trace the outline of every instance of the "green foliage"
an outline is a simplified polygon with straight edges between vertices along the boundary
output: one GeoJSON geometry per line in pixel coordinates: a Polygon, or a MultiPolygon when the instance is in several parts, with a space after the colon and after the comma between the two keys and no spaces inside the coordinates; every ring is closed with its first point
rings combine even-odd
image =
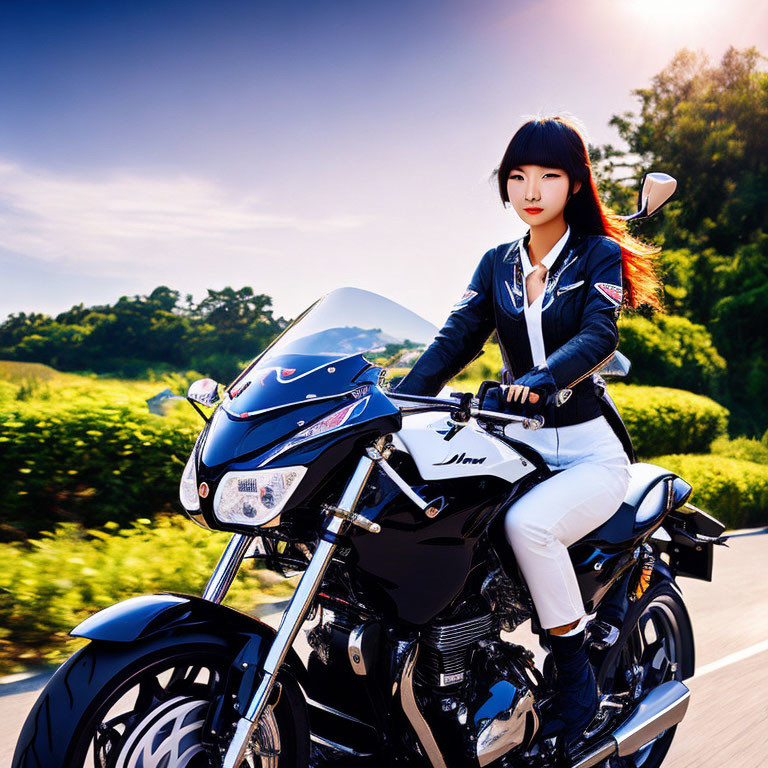
{"type": "MultiPolygon", "coordinates": [[[[727,383],[721,400],[729,407],[733,432],[757,436],[768,426],[768,326],[764,321],[768,305],[768,137],[765,127],[768,116],[768,75],[765,58],[754,48],[738,50],[731,47],[715,65],[705,55],[683,50],[644,88],[633,91],[639,102],[639,111],[615,115],[611,121],[628,147],[626,154],[605,147],[598,154],[604,176],[611,178],[615,169],[625,169],[624,177],[634,187],[645,170],[667,171],[679,180],[675,198],[655,221],[642,225],[642,233],[664,246],[659,258],[668,308],[708,327],[719,352],[728,360],[727,383]]],[[[622,202],[614,182],[609,199],[622,202]]]]}
{"type": "Polygon", "coordinates": [[[650,319],[637,314],[623,315],[619,321],[620,340],[619,347],[629,358],[632,364],[630,375],[632,383],[660,385],[720,397],[723,389],[726,363],[715,347],[710,334],[704,326],[695,324],[683,317],[671,315],[657,315],[650,319]]]}
{"type": "MultiPolygon", "coordinates": [[[[707,452],[714,439],[726,434],[728,423],[728,410],[709,398],[674,388],[613,383],[608,387],[627,427],[638,455],[643,456],[672,452],[707,452]]],[[[632,318],[628,326],[637,321],[648,323],[650,332],[645,338],[656,339],[659,347],[667,350],[667,376],[677,376],[679,380],[695,381],[704,371],[712,373],[716,380],[716,373],[724,365],[704,330],[694,326],[692,339],[686,339],[684,332],[691,328],[691,324],[679,318],[668,318],[679,336],[662,337],[658,326],[641,318],[632,318]],[[686,371],[676,371],[671,361],[675,355],[682,357],[688,365],[686,371]]],[[[490,343],[484,347],[485,354],[471,364],[448,384],[457,391],[476,391],[484,379],[498,380],[503,362],[497,345],[490,343]]],[[[642,354],[632,351],[633,367],[637,358],[643,359],[642,354]]]]}
{"type": "Polygon", "coordinates": [[[706,453],[716,438],[726,434],[728,422],[728,410],[709,398],[680,390],[667,388],[621,384],[611,384],[609,390],[626,425],[638,455],[644,457],[665,453],[706,453]]]}
{"type": "Polygon", "coordinates": [[[457,391],[477,391],[481,383],[485,380],[499,380],[503,363],[498,343],[488,342],[483,349],[483,354],[470,364],[448,384],[457,391]]]}
{"type": "Polygon", "coordinates": [[[748,461],[711,455],[661,455],[649,461],[674,471],[693,486],[692,503],[710,513],[732,529],[768,524],[768,466],[748,461]]]}
{"type": "Polygon", "coordinates": [[[664,230],[670,246],[695,245],[697,249],[711,247],[719,254],[732,254],[737,245],[750,240],[757,231],[768,231],[768,167],[765,162],[768,152],[768,137],[764,129],[768,115],[768,74],[761,67],[765,60],[755,48],[740,50],[730,47],[717,65],[712,65],[705,55],[682,49],[666,68],[652,79],[650,86],[633,91],[640,104],[639,114],[626,113],[611,120],[632,153],[640,158],[637,170],[651,166],[675,176],[680,183],[674,207],[677,213],[674,228],[664,230]]]}
{"type": "Polygon", "coordinates": [[[146,376],[149,371],[165,372],[194,368],[223,381],[231,380],[242,366],[242,361],[251,359],[270,343],[287,325],[285,319],[274,319],[269,296],[255,294],[251,288],[210,290],[200,304],[195,304],[189,295],[183,303],[178,292],[161,285],[148,296],[121,297],[114,305],[87,307],[80,304],[54,318],[38,313],[21,313],[9,316],[0,326],[0,356],[11,360],[42,362],[66,371],[86,370],[132,377],[146,376]]]}
{"type": "MultiPolygon", "coordinates": [[[[142,518],[124,529],[114,522],[99,530],[85,531],[75,524],[60,524],[53,533],[27,543],[0,544],[0,554],[3,564],[0,575],[0,673],[14,671],[21,666],[44,662],[60,662],[76,648],[79,641],[68,638],[67,633],[87,616],[118,601],[137,595],[168,591],[195,594],[201,593],[228,539],[227,535],[205,531],[182,517],[161,517],[153,522],[142,518]]],[[[245,565],[228,593],[227,604],[242,610],[249,610],[259,603],[289,596],[292,584],[267,570],[256,570],[245,565]]]]}
{"type": "MultiPolygon", "coordinates": [[[[0,380],[0,461],[4,470],[4,481],[0,487],[0,538],[21,538],[52,527],[57,521],[77,521],[92,527],[111,521],[124,523],[165,510],[178,509],[177,494],[179,478],[202,422],[186,403],[178,403],[165,418],[148,413],[146,400],[164,387],[160,384],[92,378],[56,373],[43,379],[26,378],[22,381],[35,388],[34,398],[20,392],[18,384],[0,380]]],[[[20,371],[5,363],[6,374],[18,381],[20,371]]]]}
{"type": "Polygon", "coordinates": [[[711,453],[715,455],[768,465],[768,446],[764,440],[762,441],[752,438],[742,436],[732,439],[723,436],[716,439],[712,444],[711,449],[711,453]]]}

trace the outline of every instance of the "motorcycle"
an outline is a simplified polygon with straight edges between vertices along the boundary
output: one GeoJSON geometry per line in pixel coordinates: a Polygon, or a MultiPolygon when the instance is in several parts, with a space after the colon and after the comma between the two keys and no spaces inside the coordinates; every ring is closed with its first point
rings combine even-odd
{"type": "MultiPolygon", "coordinates": [[[[207,528],[233,534],[202,595],[162,594],[132,598],[90,616],[70,633],[91,641],[60,667],[40,695],[21,732],[12,768],[196,768],[296,768],[346,765],[519,768],[610,765],[656,768],[664,759],[691,695],[683,681],[694,672],[694,634],[676,577],[711,580],[714,544],[722,543],[723,524],[688,502],[692,486],[665,468],[634,461],[627,497],[610,520],[569,548],[590,621],[588,642],[601,693],[600,708],[578,752],[565,756],[556,741],[539,735],[556,685],[549,655],[542,665],[520,639],[528,626],[545,652],[549,645],[503,530],[503,514],[509,504],[552,473],[542,459],[520,436],[520,428],[539,429],[542,418],[483,409],[484,397],[497,382],[484,382],[480,392],[427,398],[396,393],[387,380],[404,372],[438,331],[430,323],[385,297],[346,287],[324,296],[294,322],[223,391],[210,378],[193,383],[187,397],[205,421],[180,481],[180,501],[192,520],[207,528]],[[221,604],[241,565],[248,558],[283,575],[301,575],[278,629],[221,604]],[[309,653],[293,648],[303,627],[309,653]]],[[[667,180],[650,176],[642,189],[637,217],[650,214],[667,180]]],[[[604,374],[626,372],[626,361],[619,353],[604,374]]]]}

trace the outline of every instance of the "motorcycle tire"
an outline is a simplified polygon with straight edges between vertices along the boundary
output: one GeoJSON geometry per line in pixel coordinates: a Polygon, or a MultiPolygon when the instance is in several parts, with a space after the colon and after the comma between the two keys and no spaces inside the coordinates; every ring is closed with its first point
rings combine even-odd
{"type": "MultiPolygon", "coordinates": [[[[694,674],[694,637],[689,615],[679,589],[674,582],[663,580],[651,585],[637,602],[630,604],[618,639],[607,653],[599,669],[598,680],[602,693],[617,693],[626,691],[632,686],[640,686],[639,697],[655,686],[672,679],[683,681],[694,674]],[[642,674],[638,676],[638,668],[642,669],[642,674]]],[[[666,730],[650,743],[631,755],[621,758],[611,758],[611,768],[659,768],[669,751],[676,730],[676,726],[666,730]]]]}
{"type": "MultiPolygon", "coordinates": [[[[146,765],[162,765],[171,768],[209,768],[221,765],[222,755],[213,756],[200,739],[212,699],[220,692],[237,651],[220,638],[203,634],[194,636],[162,637],[135,645],[94,642],[78,651],[58,669],[41,693],[22,730],[11,768],[141,768],[146,765]]],[[[309,757],[309,729],[305,701],[297,684],[289,677],[280,675],[280,700],[262,716],[254,738],[254,754],[242,763],[242,768],[305,768],[309,757]]],[[[232,712],[232,725],[238,717],[232,712]]]]}

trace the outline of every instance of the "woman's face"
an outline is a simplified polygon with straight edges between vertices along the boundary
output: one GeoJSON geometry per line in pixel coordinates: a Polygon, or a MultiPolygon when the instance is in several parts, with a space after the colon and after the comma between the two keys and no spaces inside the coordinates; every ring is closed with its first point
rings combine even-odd
{"type": "MultiPolygon", "coordinates": [[[[510,202],[521,219],[530,226],[540,226],[554,220],[562,220],[565,206],[569,198],[569,176],[561,169],[526,164],[512,169],[507,184],[507,191],[510,202]]],[[[574,185],[574,194],[580,187],[580,181],[574,185]]]]}

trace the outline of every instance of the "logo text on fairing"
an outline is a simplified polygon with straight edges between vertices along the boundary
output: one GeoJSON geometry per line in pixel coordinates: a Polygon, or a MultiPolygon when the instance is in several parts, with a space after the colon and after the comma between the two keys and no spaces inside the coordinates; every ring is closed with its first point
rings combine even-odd
{"type": "Polygon", "coordinates": [[[466,456],[466,454],[462,452],[461,454],[455,454],[449,459],[445,461],[433,464],[433,466],[456,464],[483,464],[487,457],[481,457],[481,458],[466,456]]]}

